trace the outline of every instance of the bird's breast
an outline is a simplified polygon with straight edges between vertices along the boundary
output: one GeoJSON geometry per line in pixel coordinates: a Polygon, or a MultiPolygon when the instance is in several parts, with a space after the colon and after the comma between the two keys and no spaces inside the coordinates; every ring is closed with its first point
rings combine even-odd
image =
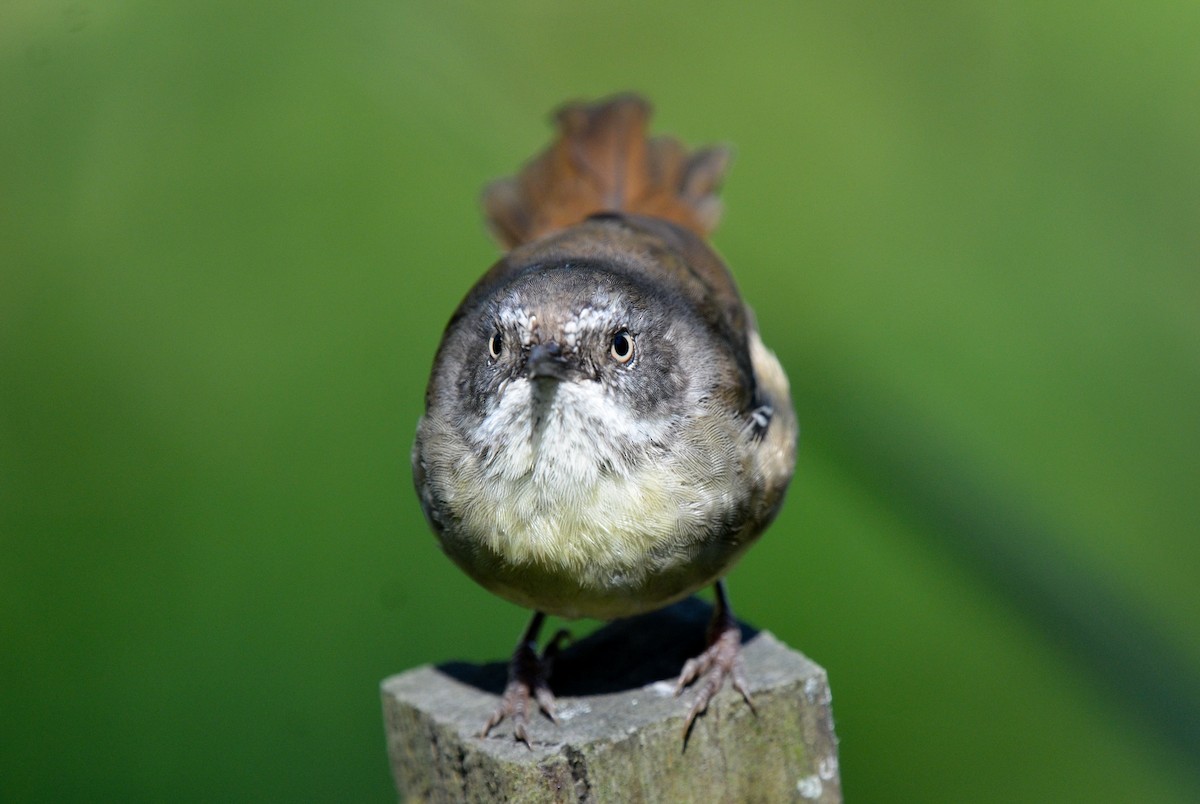
{"type": "Polygon", "coordinates": [[[632,564],[651,547],[676,530],[684,506],[679,480],[655,456],[665,452],[673,424],[667,420],[647,420],[624,408],[597,382],[518,381],[512,384],[469,440],[479,445],[480,497],[464,524],[498,553],[514,562],[577,567],[590,565],[621,566],[632,564]]]}
{"type": "Polygon", "coordinates": [[[422,462],[438,461],[424,473],[425,496],[445,551],[482,586],[521,605],[567,616],[620,617],[664,605],[718,578],[758,533],[746,522],[747,478],[745,431],[733,418],[713,411],[681,420],[651,419],[622,409],[597,382],[561,382],[548,397],[536,384],[520,379],[507,388],[489,414],[467,431],[433,415],[422,422],[418,449],[422,462]]]}

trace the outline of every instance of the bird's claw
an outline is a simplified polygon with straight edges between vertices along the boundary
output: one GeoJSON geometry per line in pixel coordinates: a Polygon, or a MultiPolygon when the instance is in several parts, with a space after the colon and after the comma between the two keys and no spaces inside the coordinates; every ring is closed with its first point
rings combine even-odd
{"type": "Polygon", "coordinates": [[[698,679],[704,676],[704,682],[698,689],[696,698],[686,716],[683,731],[685,741],[695,720],[706,708],[722,687],[726,678],[730,679],[732,687],[739,692],[752,711],[756,712],[749,691],[741,651],[741,633],[737,623],[727,612],[719,612],[710,629],[708,648],[698,656],[686,662],[676,683],[675,696],[680,695],[684,689],[698,679]]]}
{"type": "Polygon", "coordinates": [[[536,653],[536,643],[533,639],[522,642],[514,653],[509,665],[509,679],[499,705],[485,724],[478,737],[486,737],[493,728],[507,718],[513,721],[513,737],[532,749],[528,730],[529,714],[531,699],[552,722],[559,724],[556,712],[555,699],[548,685],[548,681],[554,661],[563,643],[569,640],[570,634],[564,629],[556,633],[540,656],[536,653]]]}

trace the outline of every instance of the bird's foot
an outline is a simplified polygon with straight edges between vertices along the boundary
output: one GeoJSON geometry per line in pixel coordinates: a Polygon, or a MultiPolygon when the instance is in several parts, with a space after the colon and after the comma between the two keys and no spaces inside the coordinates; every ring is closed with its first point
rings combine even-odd
{"type": "Polygon", "coordinates": [[[683,730],[685,741],[697,716],[706,711],[708,705],[724,684],[725,679],[729,678],[734,689],[738,691],[751,709],[756,712],[748,688],[741,651],[741,633],[739,625],[730,612],[721,593],[708,636],[709,647],[698,656],[686,662],[676,683],[675,694],[680,695],[684,689],[698,679],[704,677],[703,685],[699,686],[697,696],[687,714],[683,730]]]}
{"type": "Polygon", "coordinates": [[[548,683],[554,660],[562,644],[571,637],[565,629],[557,632],[539,656],[537,652],[536,637],[523,640],[513,654],[509,667],[509,679],[499,706],[484,725],[479,737],[486,737],[493,728],[507,718],[513,722],[513,736],[533,749],[527,727],[532,700],[555,724],[559,723],[555,709],[555,700],[548,683]]]}

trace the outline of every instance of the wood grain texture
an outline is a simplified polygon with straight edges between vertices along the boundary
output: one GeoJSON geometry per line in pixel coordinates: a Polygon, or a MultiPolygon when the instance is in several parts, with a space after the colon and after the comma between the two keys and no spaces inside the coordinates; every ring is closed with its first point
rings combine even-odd
{"type": "Polygon", "coordinates": [[[684,741],[680,731],[692,690],[674,698],[674,679],[683,661],[701,643],[711,607],[693,598],[658,612],[610,624],[562,653],[551,682],[558,696],[559,726],[542,717],[531,722],[532,750],[514,740],[503,724],[484,740],[476,736],[505,682],[504,664],[424,666],[384,680],[382,694],[389,757],[399,792],[406,801],[650,802],[727,801],[810,801],[828,804],[842,800],[829,685],[824,670],[765,631],[743,627],[744,657],[756,713],[731,689],[721,691],[684,741]]]}

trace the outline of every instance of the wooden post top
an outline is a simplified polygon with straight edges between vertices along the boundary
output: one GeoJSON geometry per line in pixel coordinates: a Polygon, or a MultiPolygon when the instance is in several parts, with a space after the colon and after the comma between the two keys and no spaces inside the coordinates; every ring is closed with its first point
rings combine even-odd
{"type": "Polygon", "coordinates": [[[506,682],[507,664],[474,665],[459,663],[420,667],[384,680],[382,693],[389,757],[398,789],[406,801],[653,802],[790,801],[831,803],[842,801],[829,683],[824,670],[765,631],[743,627],[743,651],[747,678],[757,713],[727,684],[698,719],[685,743],[681,727],[694,690],[674,697],[674,681],[685,660],[701,650],[711,607],[694,598],[656,612],[610,624],[563,651],[549,680],[557,698],[559,726],[539,714],[529,722],[532,749],[515,740],[504,722],[483,740],[475,735],[495,708],[506,682]]]}

